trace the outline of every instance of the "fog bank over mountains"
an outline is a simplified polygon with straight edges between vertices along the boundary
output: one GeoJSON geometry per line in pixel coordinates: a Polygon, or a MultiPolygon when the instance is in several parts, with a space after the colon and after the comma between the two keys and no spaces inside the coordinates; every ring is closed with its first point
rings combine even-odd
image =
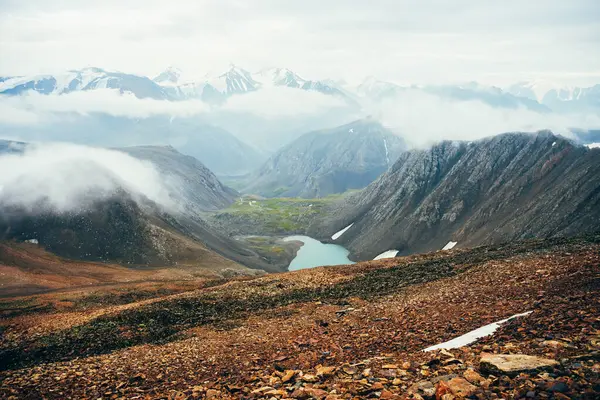
{"type": "Polygon", "coordinates": [[[234,175],[252,171],[270,155],[306,132],[335,127],[371,116],[400,137],[411,147],[426,147],[443,140],[473,140],[503,132],[548,130],[577,140],[573,131],[587,131],[600,128],[600,86],[560,89],[521,82],[504,89],[472,82],[458,85],[401,85],[370,77],[355,86],[338,79],[310,80],[287,68],[269,68],[253,73],[232,64],[226,71],[197,80],[185,80],[181,71],[170,67],[154,78],[96,68],[68,71],[63,74],[7,77],[0,78],[0,129],[3,137],[28,141],[62,141],[113,147],[147,144],[170,145],[201,160],[212,170],[221,175],[234,175]]]}
{"type": "Polygon", "coordinates": [[[63,143],[30,144],[18,149],[12,146],[16,151],[0,156],[0,168],[3,172],[0,177],[0,206],[5,207],[21,207],[35,213],[44,209],[58,212],[81,211],[96,201],[113,197],[120,190],[124,190],[135,199],[139,201],[149,200],[174,211],[179,207],[164,184],[171,178],[161,174],[151,162],[140,160],[119,151],[63,143]]]}

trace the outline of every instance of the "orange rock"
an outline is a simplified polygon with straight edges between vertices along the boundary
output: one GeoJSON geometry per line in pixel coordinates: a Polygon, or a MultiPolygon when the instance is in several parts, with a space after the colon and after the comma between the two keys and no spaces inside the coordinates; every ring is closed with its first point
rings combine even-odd
{"type": "Polygon", "coordinates": [[[316,375],[319,376],[329,376],[333,374],[335,372],[336,368],[334,367],[330,367],[318,366],[316,369],[316,375]]]}
{"type": "Polygon", "coordinates": [[[206,399],[216,399],[216,398],[220,397],[221,393],[220,391],[214,389],[210,389],[206,391],[206,399]]]}
{"type": "Polygon", "coordinates": [[[264,395],[273,396],[287,396],[287,392],[283,390],[279,390],[273,389],[274,390],[267,391],[263,393],[264,395]]]}
{"type": "Polygon", "coordinates": [[[296,375],[296,371],[292,370],[287,370],[282,377],[281,380],[282,383],[286,383],[290,381],[296,375]]]}
{"type": "Polygon", "coordinates": [[[470,368],[463,373],[463,377],[468,381],[473,384],[477,384],[478,385],[485,381],[485,378],[484,378],[479,374],[472,369],[470,368]]]}
{"type": "Polygon", "coordinates": [[[445,381],[441,381],[436,385],[435,394],[436,400],[440,400],[443,396],[447,394],[451,394],[451,391],[449,386],[447,382],[445,381]]]}
{"type": "Polygon", "coordinates": [[[465,379],[458,377],[456,377],[447,382],[448,387],[449,387],[452,394],[458,397],[466,397],[472,395],[477,389],[477,387],[471,384],[465,379]]]}
{"type": "Polygon", "coordinates": [[[312,383],[319,381],[315,375],[307,374],[306,374],[302,376],[301,380],[305,382],[312,383]]]}
{"type": "Polygon", "coordinates": [[[309,388],[311,389],[305,389],[305,392],[311,396],[318,399],[323,399],[330,394],[326,391],[321,389],[309,388]]]}

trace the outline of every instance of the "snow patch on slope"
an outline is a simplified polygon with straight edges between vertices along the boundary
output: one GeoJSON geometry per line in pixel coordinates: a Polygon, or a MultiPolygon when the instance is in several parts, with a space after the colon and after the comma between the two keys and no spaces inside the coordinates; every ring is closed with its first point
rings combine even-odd
{"type": "Polygon", "coordinates": [[[389,152],[386,139],[385,138],[383,139],[384,145],[386,158],[386,162],[389,168],[390,163],[389,154],[389,152]]]}
{"type": "Polygon", "coordinates": [[[528,312],[517,314],[503,320],[489,324],[446,342],[426,348],[422,351],[431,351],[441,349],[452,349],[466,346],[476,341],[481,338],[491,335],[503,324],[515,318],[526,316],[532,313],[532,311],[528,311],[528,312]]]}
{"type": "Polygon", "coordinates": [[[375,257],[373,260],[377,260],[389,258],[393,258],[397,255],[399,251],[397,250],[389,250],[387,251],[382,253],[375,257]]]}
{"type": "Polygon", "coordinates": [[[351,223],[350,225],[332,235],[332,240],[335,240],[342,236],[346,231],[352,227],[354,223],[351,223]]]}
{"type": "Polygon", "coordinates": [[[589,143],[591,144],[587,144],[586,146],[591,149],[594,148],[600,148],[600,143],[589,143]]]}
{"type": "Polygon", "coordinates": [[[450,241],[441,249],[444,250],[450,250],[456,246],[457,242],[450,241]]]}

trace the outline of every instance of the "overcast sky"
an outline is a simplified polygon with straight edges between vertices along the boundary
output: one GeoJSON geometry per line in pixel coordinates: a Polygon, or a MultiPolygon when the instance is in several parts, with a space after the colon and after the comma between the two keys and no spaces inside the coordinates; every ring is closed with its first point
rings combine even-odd
{"type": "Polygon", "coordinates": [[[231,62],[251,70],[269,66],[288,67],[309,78],[341,78],[355,82],[368,75],[401,83],[438,83],[474,80],[501,85],[520,80],[544,79],[563,84],[600,84],[600,0],[419,0],[173,0],[169,1],[61,0],[0,0],[0,75],[30,74],[94,66],[153,76],[169,65],[175,65],[191,76],[202,76],[209,72],[218,72],[231,62]]]}

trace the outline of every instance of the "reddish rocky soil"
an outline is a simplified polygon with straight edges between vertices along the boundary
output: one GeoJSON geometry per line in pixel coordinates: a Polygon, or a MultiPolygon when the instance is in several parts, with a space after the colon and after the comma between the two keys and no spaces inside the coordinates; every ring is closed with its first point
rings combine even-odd
{"type": "Polygon", "coordinates": [[[512,398],[535,399],[600,399],[600,235],[580,238],[536,241],[452,251],[228,281],[181,289],[185,292],[165,295],[159,291],[139,301],[96,296],[97,304],[82,295],[72,302],[72,307],[44,309],[6,315],[1,322],[0,359],[0,397],[19,399],[134,399],[242,398],[255,399],[357,399],[368,398],[397,399],[512,398]],[[451,339],[489,323],[526,311],[533,313],[504,324],[495,334],[463,348],[423,353],[423,348],[451,339]],[[551,367],[527,369],[513,373],[493,369],[479,361],[488,354],[527,354],[554,361],[551,367]]]}
{"type": "Polygon", "coordinates": [[[69,260],[55,255],[34,244],[8,241],[0,242],[0,298],[37,294],[51,291],[81,288],[91,289],[99,285],[115,285],[122,287],[140,284],[144,285],[149,282],[200,281],[234,275],[255,275],[260,272],[242,266],[215,253],[206,250],[188,240],[191,244],[189,252],[203,261],[199,262],[181,261],[176,266],[154,267],[138,267],[96,262],[69,260]]]}

